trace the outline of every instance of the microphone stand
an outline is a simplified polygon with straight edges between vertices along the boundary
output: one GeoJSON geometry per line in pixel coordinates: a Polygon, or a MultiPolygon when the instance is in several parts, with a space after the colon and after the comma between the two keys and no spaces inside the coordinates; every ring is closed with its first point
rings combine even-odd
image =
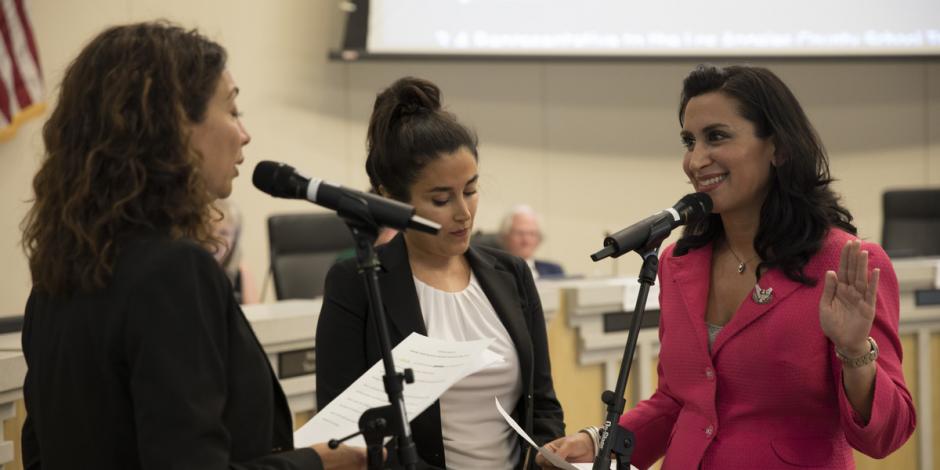
{"type": "Polygon", "coordinates": [[[630,334],[625,349],[618,377],[614,391],[604,391],[601,399],[607,406],[606,418],[600,433],[600,450],[594,461],[593,470],[609,470],[611,461],[611,453],[616,454],[617,470],[629,470],[635,439],[634,433],[618,425],[625,407],[624,395],[628,376],[632,365],[642,318],[645,312],[649,288],[654,285],[658,269],[658,253],[663,237],[640,252],[643,262],[639,277],[640,288],[634,311],[630,329],[630,334]]]}
{"type": "Polygon", "coordinates": [[[404,404],[403,394],[403,382],[414,383],[414,377],[411,369],[405,369],[403,374],[396,372],[392,355],[385,310],[380,291],[377,274],[381,267],[374,249],[379,227],[372,216],[366,201],[355,197],[346,196],[340,200],[337,212],[350,229],[356,244],[356,255],[358,271],[364,283],[369,303],[369,313],[374,316],[385,370],[383,378],[384,386],[390,405],[365,410],[359,420],[359,432],[339,440],[329,440],[329,447],[335,449],[341,442],[361,433],[367,444],[367,460],[369,470],[381,470],[383,466],[383,442],[386,435],[397,438],[398,460],[407,470],[415,470],[418,458],[404,404]]]}
{"type": "MultiPolygon", "coordinates": [[[[636,349],[636,344],[646,307],[646,300],[650,289],[656,282],[656,274],[659,269],[659,248],[672,230],[668,221],[662,221],[649,227],[645,243],[635,250],[643,259],[639,277],[640,289],[633,312],[633,319],[630,324],[630,336],[623,351],[623,358],[620,364],[620,373],[617,377],[617,384],[613,391],[607,390],[601,394],[601,399],[607,406],[607,415],[600,433],[600,451],[594,459],[593,470],[610,470],[610,452],[617,455],[617,470],[630,470],[630,459],[633,455],[633,446],[635,438],[632,431],[620,426],[620,421],[626,402],[623,397],[636,349]]],[[[596,261],[609,256],[618,257],[626,252],[612,243],[590,257],[596,261]]]]}

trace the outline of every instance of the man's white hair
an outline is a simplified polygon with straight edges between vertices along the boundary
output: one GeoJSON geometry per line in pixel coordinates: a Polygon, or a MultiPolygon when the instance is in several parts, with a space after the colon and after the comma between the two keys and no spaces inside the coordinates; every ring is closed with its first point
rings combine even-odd
{"type": "Polygon", "coordinates": [[[527,215],[532,216],[541,228],[541,219],[531,206],[524,204],[520,204],[512,207],[510,211],[506,213],[501,222],[499,229],[499,233],[501,237],[507,236],[512,228],[513,220],[516,215],[527,215]]]}

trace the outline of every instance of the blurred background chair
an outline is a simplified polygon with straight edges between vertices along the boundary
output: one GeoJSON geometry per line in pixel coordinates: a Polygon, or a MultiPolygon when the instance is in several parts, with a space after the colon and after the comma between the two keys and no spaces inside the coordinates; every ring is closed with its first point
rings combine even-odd
{"type": "Polygon", "coordinates": [[[23,323],[24,319],[23,315],[15,315],[13,316],[6,316],[0,317],[0,334],[13,333],[22,331],[23,323]]]}
{"type": "Polygon", "coordinates": [[[276,296],[278,300],[320,297],[323,293],[326,274],[341,253],[354,248],[354,240],[343,220],[333,213],[274,214],[268,218],[268,231],[270,251],[270,269],[273,275],[276,296]]]}
{"type": "Polygon", "coordinates": [[[882,246],[891,257],[919,257],[940,256],[940,188],[890,190],[883,193],[883,219],[882,246]]]}
{"type": "Polygon", "coordinates": [[[470,242],[472,245],[479,246],[485,246],[505,251],[498,233],[486,233],[482,231],[478,231],[472,234],[470,242]]]}

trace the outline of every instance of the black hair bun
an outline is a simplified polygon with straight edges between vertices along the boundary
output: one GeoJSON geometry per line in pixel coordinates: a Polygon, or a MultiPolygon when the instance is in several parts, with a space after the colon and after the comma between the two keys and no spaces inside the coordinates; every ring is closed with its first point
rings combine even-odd
{"type": "Polygon", "coordinates": [[[408,115],[430,113],[441,109],[440,89],[435,84],[423,79],[412,77],[406,77],[397,81],[392,87],[394,95],[397,99],[397,105],[398,113],[403,116],[408,115]]]}

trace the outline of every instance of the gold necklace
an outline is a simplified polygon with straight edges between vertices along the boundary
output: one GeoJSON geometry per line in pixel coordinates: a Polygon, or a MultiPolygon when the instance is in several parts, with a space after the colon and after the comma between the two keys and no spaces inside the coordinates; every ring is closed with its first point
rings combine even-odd
{"type": "Polygon", "coordinates": [[[743,261],[741,259],[735,252],[731,246],[730,243],[726,241],[726,245],[728,246],[729,250],[739,263],[737,267],[737,272],[742,275],[746,272],[746,266],[748,262],[752,261],[758,257],[758,255],[755,255],[747,260],[743,261]]]}

